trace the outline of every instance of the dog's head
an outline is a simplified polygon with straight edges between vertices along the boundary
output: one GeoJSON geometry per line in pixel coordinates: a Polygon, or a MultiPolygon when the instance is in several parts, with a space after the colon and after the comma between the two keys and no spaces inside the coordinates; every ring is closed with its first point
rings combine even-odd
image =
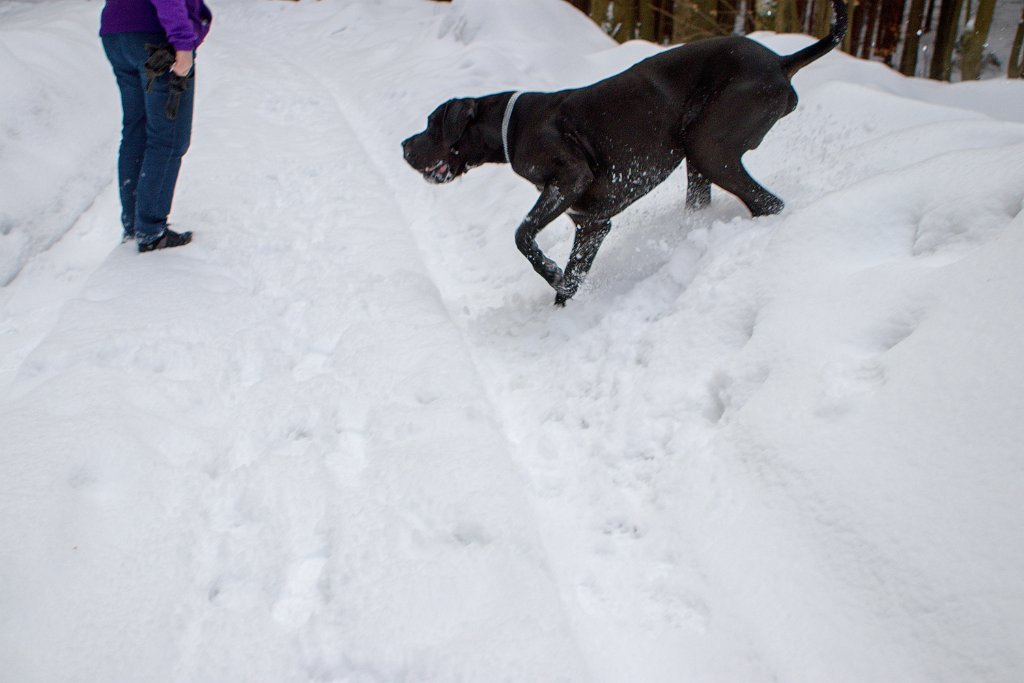
{"type": "Polygon", "coordinates": [[[453,99],[439,106],[429,115],[426,129],[402,142],[404,157],[408,164],[423,175],[428,181],[439,184],[449,182],[467,171],[470,167],[466,146],[466,134],[476,116],[477,104],[475,99],[453,99]]]}

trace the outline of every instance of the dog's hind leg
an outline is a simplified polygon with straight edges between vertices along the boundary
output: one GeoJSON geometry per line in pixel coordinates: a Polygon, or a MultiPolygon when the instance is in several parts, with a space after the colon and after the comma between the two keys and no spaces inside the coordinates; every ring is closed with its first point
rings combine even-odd
{"type": "Polygon", "coordinates": [[[568,182],[548,182],[537,201],[517,230],[515,237],[517,247],[532,265],[535,271],[543,277],[552,288],[558,289],[563,279],[562,271],[553,260],[545,256],[536,242],[536,237],[542,229],[571,207],[593,181],[593,175],[589,168],[584,165],[568,175],[574,179],[568,182]]]}
{"type": "MultiPolygon", "coordinates": [[[[753,216],[759,216],[780,213],[784,207],[783,201],[766,189],[751,177],[742,164],[742,157],[745,152],[758,147],[764,137],[778,119],[785,114],[788,101],[784,90],[771,101],[762,103],[760,108],[751,108],[749,88],[736,88],[723,94],[703,112],[700,118],[687,132],[687,164],[711,182],[738,197],[748,208],[753,216]],[[728,127],[723,128],[723,121],[729,121],[728,127]],[[741,117],[736,112],[743,112],[741,117]]],[[[759,94],[760,99],[771,99],[771,95],[759,94]]]]}
{"type": "Polygon", "coordinates": [[[723,168],[717,169],[711,177],[712,181],[724,189],[740,198],[750,211],[753,217],[775,214],[780,213],[784,207],[784,201],[767,190],[753,179],[743,166],[739,154],[731,161],[727,162],[723,168]]]}
{"type": "Polygon", "coordinates": [[[741,158],[743,151],[732,149],[727,146],[716,147],[712,145],[698,144],[690,160],[711,182],[738,197],[748,207],[753,217],[776,214],[783,210],[785,202],[767,190],[751,177],[742,164],[741,158]]]}
{"type": "Polygon", "coordinates": [[[699,210],[704,208],[710,203],[711,193],[711,181],[698,171],[692,162],[687,161],[687,184],[686,205],[687,209],[694,210],[699,210]]]}
{"type": "Polygon", "coordinates": [[[556,288],[557,292],[555,305],[564,306],[567,300],[573,297],[589,271],[601,245],[611,228],[610,220],[597,220],[587,219],[583,217],[570,215],[576,226],[574,243],[565,269],[565,273],[560,286],[556,288]]]}

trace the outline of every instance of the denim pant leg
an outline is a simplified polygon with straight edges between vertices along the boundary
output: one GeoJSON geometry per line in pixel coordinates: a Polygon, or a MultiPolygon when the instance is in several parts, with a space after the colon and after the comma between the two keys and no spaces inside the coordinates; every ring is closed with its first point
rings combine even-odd
{"type": "Polygon", "coordinates": [[[146,43],[159,44],[167,41],[161,33],[122,33],[102,37],[103,45],[114,70],[121,96],[124,115],[118,167],[122,205],[122,222],[127,233],[134,233],[140,242],[145,243],[157,239],[165,229],[182,158],[190,144],[194,91],[191,87],[181,94],[177,117],[171,120],[166,113],[170,75],[166,74],[154,80],[151,90],[147,93],[144,65],[148,55],[145,47],[146,43]]]}
{"type": "Polygon", "coordinates": [[[122,209],[121,219],[124,233],[133,237],[135,233],[136,191],[146,144],[146,120],[144,88],[140,81],[139,67],[123,55],[124,33],[102,37],[104,50],[113,68],[122,103],[122,130],[118,161],[119,190],[122,209]]]}

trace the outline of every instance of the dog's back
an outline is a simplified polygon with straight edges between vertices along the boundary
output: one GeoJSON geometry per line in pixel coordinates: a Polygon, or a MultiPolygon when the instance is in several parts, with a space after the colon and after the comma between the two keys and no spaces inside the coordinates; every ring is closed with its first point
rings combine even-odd
{"type": "MultiPolygon", "coordinates": [[[[523,124],[533,126],[534,137],[520,142],[521,155],[544,155],[543,148],[570,141],[588,157],[595,181],[575,208],[596,215],[614,215],[664,180],[686,158],[692,128],[705,116],[716,99],[728,93],[730,99],[742,98],[747,106],[726,112],[720,123],[728,127],[730,119],[738,122],[749,117],[744,109],[769,110],[774,120],[794,110],[797,98],[780,64],[780,56],[758,43],[739,36],[713,38],[667,50],[638,63],[623,72],[589,86],[551,93],[529,95],[522,112],[523,124]],[[622,134],[626,131],[643,131],[642,135],[622,134]]],[[[529,179],[541,187],[547,179],[538,175],[529,179]]]]}
{"type": "Polygon", "coordinates": [[[585,87],[548,94],[553,98],[550,104],[565,110],[570,118],[583,117],[592,132],[599,134],[606,128],[640,126],[650,138],[657,138],[661,144],[673,144],[713,97],[727,88],[736,89],[750,88],[776,97],[792,93],[787,113],[796,105],[795,96],[779,55],[759,43],[740,36],[711,38],[670,49],[643,60],[621,73],[585,87]]]}

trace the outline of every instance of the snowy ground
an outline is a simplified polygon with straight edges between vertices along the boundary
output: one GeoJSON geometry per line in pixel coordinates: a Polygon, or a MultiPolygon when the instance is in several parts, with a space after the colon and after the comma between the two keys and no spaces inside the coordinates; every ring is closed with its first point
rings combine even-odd
{"type": "MultiPolygon", "coordinates": [[[[650,44],[615,45],[557,0],[455,0],[330,0],[294,3],[218,0],[214,30],[200,53],[197,123],[171,220],[197,234],[192,247],[143,256],[119,244],[115,172],[117,92],[95,35],[101,3],[56,0],[0,7],[0,379],[0,667],[5,681],[672,682],[1012,682],[1024,679],[1024,421],[1024,268],[1024,82],[990,81],[955,86],[904,79],[881,66],[833,54],[796,76],[801,103],[746,160],[754,175],[788,202],[780,216],[751,220],[737,199],[716,190],[709,210],[689,216],[680,174],[620,217],[578,299],[562,310],[513,245],[513,228],[535,199],[535,189],[503,167],[480,168],[452,186],[431,187],[403,163],[398,145],[448,96],[585,84],[655,52],[650,44]]],[[[564,260],[572,234],[564,219],[541,235],[542,246],[564,260]]],[[[808,37],[759,35],[773,50],[792,52],[808,37]]]]}

